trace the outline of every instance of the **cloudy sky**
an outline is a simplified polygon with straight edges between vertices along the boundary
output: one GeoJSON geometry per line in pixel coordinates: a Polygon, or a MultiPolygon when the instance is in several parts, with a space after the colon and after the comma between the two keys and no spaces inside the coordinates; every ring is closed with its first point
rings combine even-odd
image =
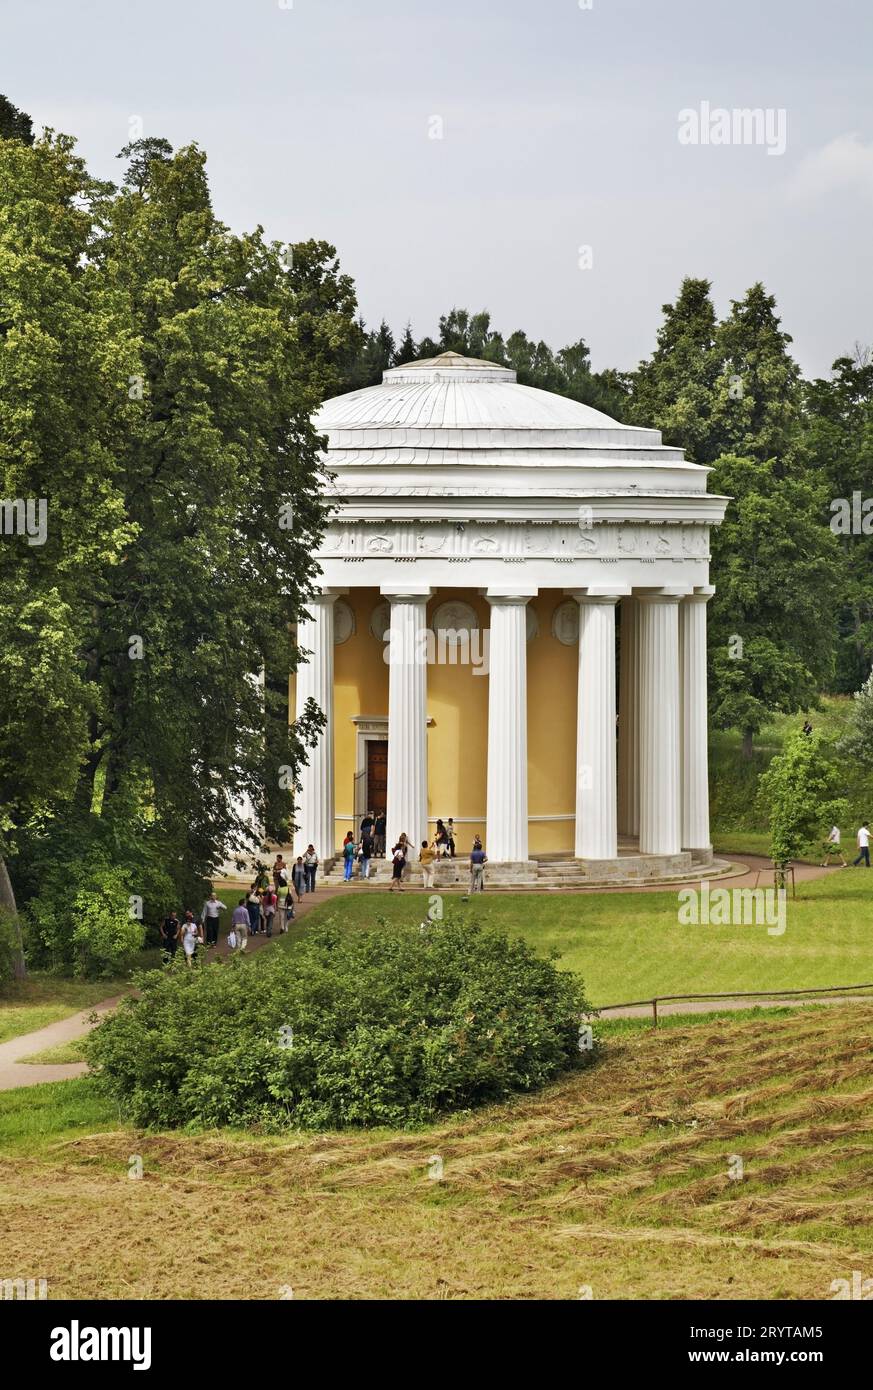
{"type": "Polygon", "coordinates": [[[369,323],[385,317],[398,333],[410,318],[419,337],[452,305],[490,309],[494,324],[507,334],[517,326],[557,347],[584,336],[597,366],[631,367],[652,348],[661,310],[686,274],[710,277],[720,311],[758,278],[774,293],[804,371],[824,374],[835,356],[873,339],[873,5],[867,0],[426,0],[0,0],[0,88],[36,121],[73,133],[95,173],[117,177],[116,154],[140,119],[143,132],[206,149],[217,211],[237,231],[259,223],[276,239],[330,239],[357,283],[362,312],[369,323]],[[760,143],[719,143],[719,112],[758,108],[771,114],[760,143]],[[681,130],[698,133],[698,143],[681,143],[681,130]]]}

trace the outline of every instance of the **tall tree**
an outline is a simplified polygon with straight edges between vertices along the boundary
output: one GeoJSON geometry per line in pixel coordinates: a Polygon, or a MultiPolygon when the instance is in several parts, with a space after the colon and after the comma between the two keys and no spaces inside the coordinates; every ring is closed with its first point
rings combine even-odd
{"type": "Polygon", "coordinates": [[[32,121],[29,115],[15,106],[4,95],[0,94],[0,139],[16,140],[28,146],[33,145],[35,139],[32,126],[32,121]]]}
{"type": "Polygon", "coordinates": [[[632,418],[635,423],[661,430],[665,443],[684,449],[689,457],[699,463],[709,463],[722,450],[711,429],[715,382],[719,374],[719,364],[715,350],[716,316],[710,295],[711,286],[709,280],[689,277],[683,280],[676,303],[663,305],[664,319],[657,335],[657,345],[651,359],[640,364],[633,380],[632,418]]]}

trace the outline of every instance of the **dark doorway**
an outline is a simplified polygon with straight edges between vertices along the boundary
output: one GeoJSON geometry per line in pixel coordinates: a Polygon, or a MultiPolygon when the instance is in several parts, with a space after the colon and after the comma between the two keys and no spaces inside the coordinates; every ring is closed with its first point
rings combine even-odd
{"type": "Polygon", "coordinates": [[[387,802],[387,774],[388,740],[368,740],[366,745],[367,751],[367,810],[376,814],[380,811],[385,811],[387,802]]]}

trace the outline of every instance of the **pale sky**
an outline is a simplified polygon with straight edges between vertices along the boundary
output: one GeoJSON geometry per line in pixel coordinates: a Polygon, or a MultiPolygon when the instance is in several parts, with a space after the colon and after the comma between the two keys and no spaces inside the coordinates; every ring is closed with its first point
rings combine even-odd
{"type": "Polygon", "coordinates": [[[205,148],[217,213],[238,232],[259,224],[282,241],[318,237],[334,242],[358,289],[361,311],[372,327],[384,316],[399,336],[408,318],[417,337],[435,332],[438,316],[455,305],[487,309],[505,335],[519,327],[557,348],[584,336],[596,367],[631,368],[652,349],[662,303],[673,299],[684,274],[710,277],[720,313],[757,278],[774,294],[804,372],[820,375],[857,341],[873,344],[873,2],[867,0],[584,0],[513,0],[0,0],[0,89],[35,120],[75,135],[93,172],[117,179],[121,166],[114,158],[139,116],[145,133],[205,148]],[[788,139],[784,154],[770,155],[765,144],[681,144],[679,112],[712,108],[784,111],[788,139]],[[591,247],[591,269],[580,269],[580,247],[591,247]]]}

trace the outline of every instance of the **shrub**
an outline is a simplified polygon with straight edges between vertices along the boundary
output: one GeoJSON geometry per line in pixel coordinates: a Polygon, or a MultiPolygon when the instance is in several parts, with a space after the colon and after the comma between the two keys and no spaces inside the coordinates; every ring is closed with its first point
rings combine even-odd
{"type": "Polygon", "coordinates": [[[87,862],[70,868],[66,886],[62,891],[52,881],[32,900],[27,909],[28,937],[35,959],[52,969],[63,970],[71,967],[76,975],[93,976],[113,974],[143,944],[144,930],[142,922],[131,916],[128,890],[115,869],[93,857],[87,862]]]}
{"type": "Polygon", "coordinates": [[[268,1129],[420,1124],[448,1111],[495,1101],[539,1087],[558,1072],[591,1058],[579,1050],[579,1018],[588,1008],[579,979],[537,955],[523,942],[470,923],[447,921],[423,929],[379,926],[370,931],[343,932],[331,923],[313,929],[304,941],[247,960],[240,958],[191,970],[180,959],[165,972],[143,972],[137,980],[140,997],[129,999],[88,1037],[86,1051],[99,1085],[134,1123],[145,1126],[255,1126],[268,1129]]]}

